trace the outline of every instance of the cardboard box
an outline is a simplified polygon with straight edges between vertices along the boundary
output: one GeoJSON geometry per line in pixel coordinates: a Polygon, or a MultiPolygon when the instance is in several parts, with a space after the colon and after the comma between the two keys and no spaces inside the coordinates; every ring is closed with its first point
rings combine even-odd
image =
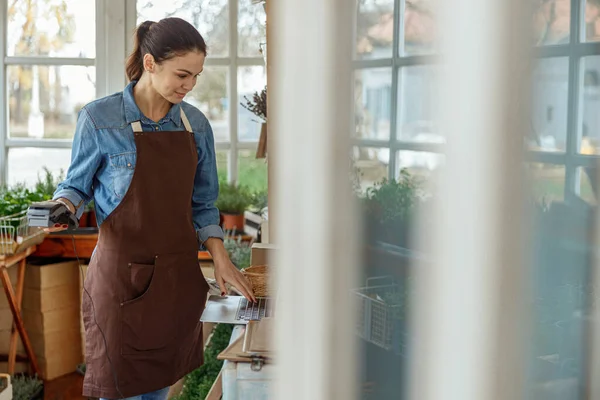
{"type": "MultiPolygon", "coordinates": [[[[14,265],[7,269],[8,275],[13,287],[13,290],[16,297],[16,286],[18,271],[18,265],[14,265]]],[[[8,300],[3,287],[0,290],[0,309],[6,309],[10,310],[8,300]]]]}
{"type": "Polygon", "coordinates": [[[70,307],[79,306],[81,302],[76,282],[71,285],[58,286],[42,289],[25,288],[24,291],[22,309],[24,310],[39,311],[45,312],[70,307]]]}
{"type": "MultiPolygon", "coordinates": [[[[28,373],[29,371],[29,363],[27,362],[16,362],[15,365],[15,373],[28,373]]],[[[0,372],[4,373],[8,373],[8,363],[6,362],[0,362],[0,372]]]]}
{"type": "Polygon", "coordinates": [[[13,316],[11,311],[10,308],[3,308],[5,309],[0,309],[0,330],[8,330],[12,329],[13,321],[13,316]]]}
{"type": "Polygon", "coordinates": [[[81,342],[80,338],[81,338],[79,329],[72,329],[61,331],[57,331],[48,333],[32,332],[28,332],[34,352],[38,358],[52,359],[55,355],[66,351],[73,352],[82,353],[81,342]]]}
{"type": "Polygon", "coordinates": [[[35,289],[45,289],[62,286],[70,286],[75,287],[79,281],[79,275],[80,273],[78,261],[67,261],[65,262],[61,262],[41,265],[30,263],[26,266],[25,281],[25,287],[35,289]]]}
{"type": "Polygon", "coordinates": [[[51,380],[56,378],[76,371],[78,365],[83,362],[83,357],[78,344],[75,348],[68,348],[55,354],[52,354],[50,358],[41,357],[37,359],[39,364],[41,377],[46,380],[51,380]]]}
{"type": "Polygon", "coordinates": [[[78,303],[77,305],[70,307],[44,312],[39,311],[23,310],[23,320],[28,333],[35,332],[41,332],[48,333],[73,329],[79,329],[80,325],[80,308],[78,303]]]}
{"type": "Polygon", "coordinates": [[[251,250],[251,265],[272,265],[275,255],[276,248],[275,245],[267,243],[253,243],[251,250]]]}
{"type": "MultiPolygon", "coordinates": [[[[9,354],[10,340],[12,329],[9,329],[4,330],[0,330],[0,354],[9,354]]],[[[26,354],[23,344],[20,337],[17,332],[17,354],[26,354]]],[[[31,341],[31,334],[28,332],[30,339],[31,341]]]]}

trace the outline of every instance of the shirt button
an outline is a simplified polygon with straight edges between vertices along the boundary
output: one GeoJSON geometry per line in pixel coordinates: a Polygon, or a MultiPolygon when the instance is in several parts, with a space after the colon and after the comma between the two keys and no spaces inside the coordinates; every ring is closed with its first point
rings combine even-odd
{"type": "Polygon", "coordinates": [[[157,126],[156,125],[155,130],[159,130],[159,127],[157,126]]]}
{"type": "Polygon", "coordinates": [[[127,166],[130,167],[131,167],[131,163],[128,163],[127,166]]]}

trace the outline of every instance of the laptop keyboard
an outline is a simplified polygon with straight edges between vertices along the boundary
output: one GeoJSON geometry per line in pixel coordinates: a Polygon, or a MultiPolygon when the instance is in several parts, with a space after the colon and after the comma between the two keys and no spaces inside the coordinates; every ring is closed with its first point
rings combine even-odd
{"type": "Polygon", "coordinates": [[[254,320],[259,320],[265,317],[269,317],[273,316],[274,312],[274,301],[270,298],[257,298],[257,302],[253,303],[249,302],[245,297],[240,300],[240,305],[237,312],[236,320],[243,320],[247,321],[254,320]]]}

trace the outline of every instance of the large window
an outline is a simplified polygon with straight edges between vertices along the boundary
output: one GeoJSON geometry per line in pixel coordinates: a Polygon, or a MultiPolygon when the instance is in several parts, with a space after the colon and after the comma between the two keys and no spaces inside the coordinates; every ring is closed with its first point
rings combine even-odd
{"type": "Polygon", "coordinates": [[[0,36],[0,55],[2,59],[0,78],[1,97],[0,102],[0,170],[3,182],[13,185],[17,183],[34,184],[45,166],[57,175],[61,169],[66,172],[70,158],[70,147],[78,113],[82,106],[96,97],[95,59],[96,55],[96,20],[94,2],[77,0],[10,1],[0,0],[0,12],[2,30],[0,36]]]}
{"type": "Polygon", "coordinates": [[[257,117],[240,105],[245,102],[245,97],[251,98],[255,92],[259,92],[266,86],[265,63],[260,50],[266,40],[266,17],[263,5],[253,4],[251,0],[221,0],[213,1],[179,0],[168,2],[153,0],[137,0],[137,24],[147,20],[157,21],[164,17],[173,16],[181,17],[195,25],[207,42],[208,54],[204,71],[199,78],[195,90],[185,99],[205,113],[211,123],[214,132],[218,158],[219,176],[223,179],[234,180],[255,190],[266,190],[267,169],[265,161],[254,158],[261,126],[257,117]]]}

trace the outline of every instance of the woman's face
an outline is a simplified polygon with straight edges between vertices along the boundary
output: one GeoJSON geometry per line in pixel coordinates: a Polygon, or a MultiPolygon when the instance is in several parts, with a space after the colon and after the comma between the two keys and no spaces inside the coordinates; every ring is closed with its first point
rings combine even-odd
{"type": "Polygon", "coordinates": [[[197,51],[192,51],[180,56],[176,56],[157,64],[153,61],[153,58],[147,53],[144,62],[148,56],[150,63],[146,63],[146,70],[150,73],[149,76],[153,87],[160,95],[173,104],[178,104],[184,99],[185,95],[193,89],[196,84],[197,77],[202,72],[205,59],[205,54],[197,51]]]}

